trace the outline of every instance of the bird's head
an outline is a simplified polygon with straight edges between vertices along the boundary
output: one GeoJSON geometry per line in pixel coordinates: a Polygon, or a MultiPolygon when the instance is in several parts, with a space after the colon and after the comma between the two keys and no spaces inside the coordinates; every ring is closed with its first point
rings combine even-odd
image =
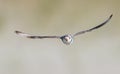
{"type": "Polygon", "coordinates": [[[69,45],[73,42],[73,36],[69,34],[67,35],[65,35],[61,37],[61,41],[62,40],[64,44],[69,45]]]}

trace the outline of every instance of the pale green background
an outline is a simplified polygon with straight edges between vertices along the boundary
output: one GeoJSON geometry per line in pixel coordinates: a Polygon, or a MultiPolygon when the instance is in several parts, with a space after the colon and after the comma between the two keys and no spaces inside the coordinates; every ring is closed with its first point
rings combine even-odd
{"type": "Polygon", "coordinates": [[[0,0],[0,74],[120,74],[120,0],[0,0]],[[80,31],[88,29],[97,25],[101,23],[107,19],[113,12],[113,17],[110,21],[109,23],[97,30],[77,37],[76,38],[73,44],[68,46],[64,45],[60,40],[54,39],[33,40],[21,37],[20,37],[13,32],[16,30],[18,30],[37,35],[62,35],[70,33],[74,33],[80,31]]]}

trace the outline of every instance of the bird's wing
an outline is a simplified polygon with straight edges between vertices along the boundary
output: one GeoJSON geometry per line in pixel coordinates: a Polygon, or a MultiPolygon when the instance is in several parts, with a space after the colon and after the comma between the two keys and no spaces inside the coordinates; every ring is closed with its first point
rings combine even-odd
{"type": "Polygon", "coordinates": [[[33,39],[37,39],[50,38],[60,38],[60,36],[36,36],[29,34],[19,31],[15,31],[15,33],[21,36],[33,39]]]}
{"type": "Polygon", "coordinates": [[[74,36],[75,36],[86,33],[86,32],[90,32],[91,31],[99,28],[106,24],[112,17],[114,15],[111,14],[109,18],[105,21],[97,26],[94,27],[90,29],[78,32],[73,35],[74,36]]]}

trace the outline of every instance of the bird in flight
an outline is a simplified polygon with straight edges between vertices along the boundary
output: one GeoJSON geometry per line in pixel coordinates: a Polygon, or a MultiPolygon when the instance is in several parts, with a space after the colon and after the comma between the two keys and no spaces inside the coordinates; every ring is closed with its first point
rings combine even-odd
{"type": "Polygon", "coordinates": [[[26,33],[19,31],[15,31],[15,33],[21,36],[33,39],[38,39],[51,38],[61,39],[64,44],[69,45],[72,43],[73,43],[74,37],[75,37],[82,34],[89,32],[91,32],[91,31],[99,28],[106,24],[112,17],[114,15],[111,14],[107,20],[100,24],[92,28],[82,31],[78,32],[74,34],[66,34],[62,36],[37,36],[26,33]]]}

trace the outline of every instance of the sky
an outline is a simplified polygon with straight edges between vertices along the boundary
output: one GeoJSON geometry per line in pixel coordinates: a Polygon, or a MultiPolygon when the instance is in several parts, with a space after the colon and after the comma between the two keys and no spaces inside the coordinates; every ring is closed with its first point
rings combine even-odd
{"type": "Polygon", "coordinates": [[[120,1],[118,0],[0,0],[0,74],[120,74],[120,28],[120,21],[119,23],[120,15],[120,8],[119,10],[120,5],[120,1]],[[107,19],[112,13],[114,15],[113,16],[111,20],[104,26],[94,31],[79,36],[75,38],[73,43],[71,45],[67,45],[63,44],[61,40],[57,39],[29,39],[22,37],[19,36],[14,33],[15,30],[23,31],[24,32],[35,35],[56,35],[61,36],[67,34],[73,34],[80,31],[88,29],[100,24],[101,23],[107,19]]]}

